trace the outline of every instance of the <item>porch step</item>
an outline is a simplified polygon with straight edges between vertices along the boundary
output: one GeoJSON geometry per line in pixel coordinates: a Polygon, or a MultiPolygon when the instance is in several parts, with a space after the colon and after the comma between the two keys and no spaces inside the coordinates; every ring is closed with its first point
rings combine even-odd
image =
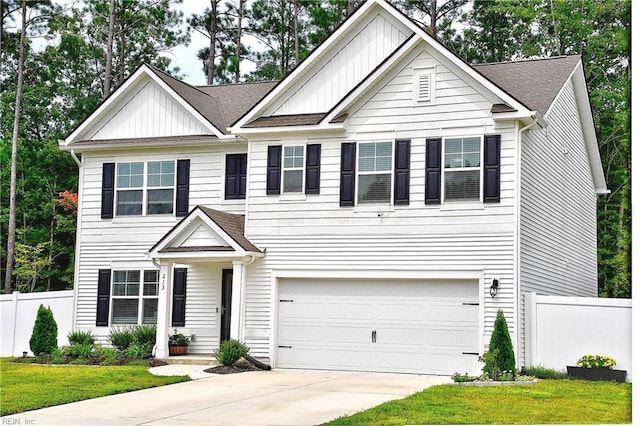
{"type": "Polygon", "coordinates": [[[171,364],[184,365],[213,365],[211,366],[219,365],[218,361],[212,356],[204,354],[200,355],[196,354],[189,355],[173,356],[165,358],[156,358],[159,360],[166,362],[171,365],[171,364]]]}

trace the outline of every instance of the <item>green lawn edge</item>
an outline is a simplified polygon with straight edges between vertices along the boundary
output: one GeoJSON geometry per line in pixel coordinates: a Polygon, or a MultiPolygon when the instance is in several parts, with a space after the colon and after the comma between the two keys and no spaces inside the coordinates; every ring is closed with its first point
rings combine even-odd
{"type": "Polygon", "coordinates": [[[522,386],[471,387],[450,384],[431,387],[401,400],[390,401],[373,408],[348,416],[340,417],[326,424],[331,425],[350,425],[363,424],[372,425],[437,424],[618,424],[631,423],[631,383],[590,382],[564,379],[566,380],[539,380],[537,384],[522,386]]]}
{"type": "Polygon", "coordinates": [[[177,383],[190,380],[189,376],[156,376],[148,372],[149,367],[144,365],[110,366],[82,366],[27,364],[15,363],[12,358],[0,358],[0,415],[4,416],[57,405],[105,396],[177,383]]]}

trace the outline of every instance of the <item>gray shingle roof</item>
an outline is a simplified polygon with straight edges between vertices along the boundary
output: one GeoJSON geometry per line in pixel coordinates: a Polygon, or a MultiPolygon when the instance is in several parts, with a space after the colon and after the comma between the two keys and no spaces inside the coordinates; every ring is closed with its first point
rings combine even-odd
{"type": "Polygon", "coordinates": [[[581,59],[579,55],[573,55],[521,61],[471,65],[474,69],[527,107],[544,115],[581,59]]]}
{"type": "Polygon", "coordinates": [[[201,210],[223,230],[237,243],[246,251],[257,252],[262,252],[246,238],[244,234],[244,215],[234,214],[228,213],[202,206],[197,206],[201,210]]]}

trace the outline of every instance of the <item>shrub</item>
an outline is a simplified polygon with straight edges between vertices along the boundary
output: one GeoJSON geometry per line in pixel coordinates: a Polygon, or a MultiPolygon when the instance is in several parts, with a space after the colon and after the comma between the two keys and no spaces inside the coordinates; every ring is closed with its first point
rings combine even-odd
{"type": "Polygon", "coordinates": [[[70,345],[83,344],[93,345],[95,342],[95,337],[91,331],[75,331],[68,333],[67,338],[70,345]]]}
{"type": "Polygon", "coordinates": [[[94,353],[94,345],[86,343],[82,343],[80,344],[75,344],[64,348],[64,354],[71,357],[78,358],[87,358],[91,357],[94,353]]]}
{"type": "Polygon", "coordinates": [[[168,340],[168,344],[171,346],[188,346],[190,343],[190,338],[181,333],[176,333],[172,335],[169,335],[168,340]]]}
{"type": "Polygon", "coordinates": [[[499,310],[494,324],[494,328],[489,345],[489,352],[495,356],[495,365],[491,366],[486,365],[487,360],[485,355],[485,366],[482,370],[487,374],[492,375],[491,373],[499,375],[503,372],[515,372],[515,358],[513,348],[506,321],[502,310],[499,310]]]}
{"type": "Polygon", "coordinates": [[[452,376],[452,380],[457,383],[471,382],[475,380],[476,378],[472,376],[469,376],[467,372],[463,375],[457,372],[452,376]]]}
{"type": "Polygon", "coordinates": [[[150,344],[152,348],[156,342],[156,332],[157,330],[155,325],[143,325],[134,327],[132,331],[133,333],[134,341],[139,344],[143,345],[150,344]]]}
{"type": "Polygon", "coordinates": [[[109,335],[109,340],[112,346],[122,351],[126,350],[131,344],[134,340],[134,336],[132,328],[128,327],[117,327],[111,329],[109,335]]]}
{"type": "Polygon", "coordinates": [[[214,357],[222,364],[226,366],[232,365],[242,357],[248,354],[249,348],[244,344],[236,340],[229,340],[224,342],[220,345],[219,349],[214,352],[214,357]]]}
{"type": "Polygon", "coordinates": [[[141,359],[149,357],[151,354],[153,347],[150,343],[141,344],[136,342],[132,342],[127,348],[122,351],[122,355],[129,359],[141,359]]]}
{"type": "Polygon", "coordinates": [[[50,308],[46,308],[41,304],[38,310],[31,337],[29,342],[31,351],[37,356],[41,353],[50,354],[57,348],[57,340],[58,328],[52,312],[50,308]]]}

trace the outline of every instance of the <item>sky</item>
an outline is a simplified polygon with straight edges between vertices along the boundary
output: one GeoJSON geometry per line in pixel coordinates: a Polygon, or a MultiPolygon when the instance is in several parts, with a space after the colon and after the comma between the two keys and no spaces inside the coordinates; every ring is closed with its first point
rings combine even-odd
{"type": "MultiPolygon", "coordinates": [[[[196,31],[191,31],[191,43],[187,46],[182,45],[174,48],[165,55],[172,59],[171,66],[178,66],[185,75],[183,81],[195,85],[202,85],[206,84],[206,76],[203,70],[203,64],[197,57],[198,50],[208,46],[209,42],[208,38],[196,31]]],[[[183,0],[182,4],[172,6],[184,13],[185,27],[186,25],[186,19],[193,14],[202,14],[206,8],[210,8],[210,0],[183,0]]],[[[245,60],[241,62],[241,71],[243,74],[251,71],[256,68],[253,63],[245,60]]],[[[252,43],[256,41],[245,34],[243,37],[243,43],[252,43]]],[[[237,0],[230,0],[235,3],[237,0]]]]}

